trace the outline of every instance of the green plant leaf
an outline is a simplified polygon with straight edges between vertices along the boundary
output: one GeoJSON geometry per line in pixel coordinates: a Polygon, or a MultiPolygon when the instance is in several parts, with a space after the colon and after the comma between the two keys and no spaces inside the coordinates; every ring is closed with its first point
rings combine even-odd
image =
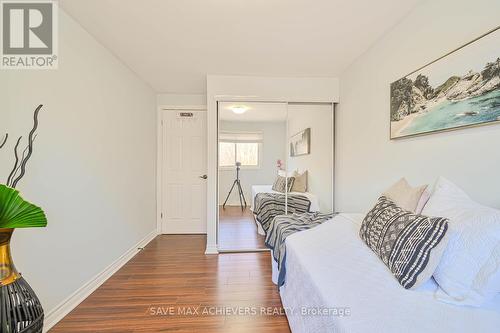
{"type": "Polygon", "coordinates": [[[19,195],[19,191],[1,184],[0,185],[0,228],[17,228],[40,227],[45,227],[47,224],[47,220],[45,214],[41,208],[26,201],[19,195]]]}

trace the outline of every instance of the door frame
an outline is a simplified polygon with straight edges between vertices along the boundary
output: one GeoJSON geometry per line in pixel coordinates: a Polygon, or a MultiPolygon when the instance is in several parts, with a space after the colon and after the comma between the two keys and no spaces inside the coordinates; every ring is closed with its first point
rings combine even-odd
{"type": "MultiPolygon", "coordinates": [[[[162,234],[162,221],[165,211],[163,208],[163,189],[162,185],[164,176],[162,171],[164,166],[163,163],[163,116],[164,112],[169,111],[207,111],[207,105],[162,105],[157,107],[157,139],[156,184],[156,223],[157,233],[161,235],[162,234]]],[[[207,125],[208,127],[208,120],[207,125]]]]}

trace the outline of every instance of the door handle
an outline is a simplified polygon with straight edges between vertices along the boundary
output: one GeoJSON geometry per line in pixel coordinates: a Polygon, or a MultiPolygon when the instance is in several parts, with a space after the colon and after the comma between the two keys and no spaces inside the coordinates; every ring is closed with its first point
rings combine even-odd
{"type": "Polygon", "coordinates": [[[207,179],[208,178],[206,174],[204,175],[199,176],[199,178],[203,179],[207,179]]]}

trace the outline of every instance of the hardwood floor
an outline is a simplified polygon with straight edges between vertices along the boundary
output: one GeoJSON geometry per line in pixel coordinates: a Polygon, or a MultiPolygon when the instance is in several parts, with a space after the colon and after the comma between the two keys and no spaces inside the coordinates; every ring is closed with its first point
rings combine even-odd
{"type": "Polygon", "coordinates": [[[246,253],[231,253],[215,255],[204,255],[206,237],[201,235],[161,235],[154,240],[52,329],[50,333],[93,332],[119,332],[123,333],[146,332],[290,332],[286,317],[283,313],[281,302],[276,286],[271,282],[271,260],[269,252],[246,253]],[[226,308],[226,316],[220,313],[226,308]],[[247,312],[239,315],[234,311],[247,312]],[[261,311],[272,314],[266,316],[261,311]],[[197,308],[199,315],[194,314],[197,308]]]}
{"type": "Polygon", "coordinates": [[[265,249],[267,248],[264,243],[264,236],[258,234],[256,223],[255,225],[253,214],[248,207],[242,211],[240,206],[226,206],[224,210],[221,205],[219,208],[219,234],[218,238],[219,248],[225,250],[237,250],[260,249],[265,249]]]}

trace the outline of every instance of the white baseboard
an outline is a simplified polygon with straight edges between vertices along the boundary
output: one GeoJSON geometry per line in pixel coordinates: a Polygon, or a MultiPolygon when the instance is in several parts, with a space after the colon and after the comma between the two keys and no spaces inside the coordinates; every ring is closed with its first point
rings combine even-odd
{"type": "Polygon", "coordinates": [[[213,254],[217,254],[219,253],[218,249],[216,245],[208,245],[208,243],[206,249],[205,254],[209,255],[213,254]]]}
{"type": "Polygon", "coordinates": [[[44,326],[44,332],[48,331],[99,287],[133,257],[139,252],[139,248],[143,248],[158,235],[157,229],[155,229],[111,264],[68,297],[57,306],[45,315],[44,326]]]}

